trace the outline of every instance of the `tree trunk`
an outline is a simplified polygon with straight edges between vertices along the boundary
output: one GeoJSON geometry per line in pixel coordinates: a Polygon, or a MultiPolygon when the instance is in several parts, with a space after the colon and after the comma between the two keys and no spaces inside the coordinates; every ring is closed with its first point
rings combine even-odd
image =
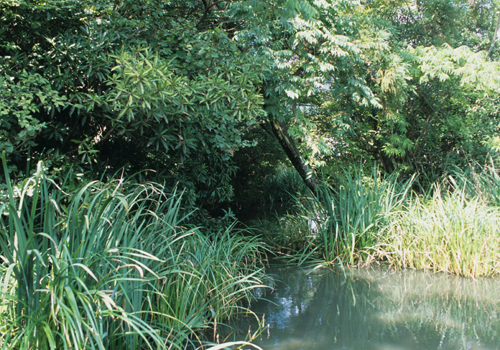
{"type": "Polygon", "coordinates": [[[386,173],[391,174],[395,169],[394,165],[390,157],[385,153],[383,149],[382,144],[379,140],[375,140],[374,143],[375,148],[376,146],[378,156],[379,156],[382,163],[386,172],[386,173]]]}
{"type": "Polygon", "coordinates": [[[495,43],[497,39],[498,32],[500,24],[500,16],[499,14],[496,25],[494,34],[493,39],[491,43],[490,47],[487,53],[487,57],[489,57],[490,56],[495,45],[495,43]]]}
{"type": "Polygon", "coordinates": [[[311,191],[315,192],[317,182],[316,177],[311,168],[307,164],[304,158],[303,158],[294,141],[288,134],[287,128],[285,124],[278,121],[272,118],[265,124],[267,124],[279,142],[295,169],[296,169],[306,185],[311,191]]]}

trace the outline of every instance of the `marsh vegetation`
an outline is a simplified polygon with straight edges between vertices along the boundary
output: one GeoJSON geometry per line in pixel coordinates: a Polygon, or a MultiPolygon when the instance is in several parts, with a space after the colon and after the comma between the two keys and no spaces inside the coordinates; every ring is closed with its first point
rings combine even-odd
{"type": "MultiPolygon", "coordinates": [[[[154,183],[138,184],[122,179],[107,183],[94,181],[67,193],[45,176],[41,162],[35,174],[18,186],[13,186],[6,171],[8,195],[1,204],[0,229],[2,233],[0,251],[3,260],[0,278],[0,342],[5,349],[82,349],[86,348],[99,349],[170,349],[202,346],[205,342],[202,332],[242,312],[241,301],[247,304],[255,297],[251,290],[262,286],[266,279],[263,268],[259,267],[262,251],[258,237],[246,237],[232,226],[217,232],[207,233],[187,223],[190,213],[181,208],[182,192],[166,192],[164,187],[154,183]]],[[[5,155],[2,163],[6,170],[5,155]]]]}
{"type": "Polygon", "coordinates": [[[499,244],[498,226],[499,222],[498,190],[500,182],[496,169],[489,167],[478,167],[473,171],[463,171],[456,169],[441,180],[422,188],[418,176],[403,181],[395,174],[384,177],[377,167],[370,170],[350,169],[332,179],[324,180],[315,193],[305,190],[295,194],[295,207],[287,214],[274,221],[257,224],[258,229],[268,233],[267,238],[274,243],[282,256],[302,264],[314,261],[320,264],[336,263],[363,266],[374,262],[387,264],[394,267],[421,269],[437,272],[446,272],[470,277],[493,276],[499,273],[500,254],[497,248],[499,244]]]}
{"type": "MultiPolygon", "coordinates": [[[[218,326],[248,311],[266,283],[265,266],[271,258],[281,257],[291,264],[366,266],[373,263],[474,277],[498,275],[498,246],[500,90],[499,2],[495,0],[369,0],[84,0],[0,0],[0,150],[3,154],[0,175],[0,346],[4,349],[181,349],[231,346],[216,338],[218,326]],[[267,216],[257,224],[237,222],[257,208],[267,216]],[[279,207],[279,216],[269,219],[279,207]]],[[[263,329],[250,331],[249,341],[263,329]]]]}

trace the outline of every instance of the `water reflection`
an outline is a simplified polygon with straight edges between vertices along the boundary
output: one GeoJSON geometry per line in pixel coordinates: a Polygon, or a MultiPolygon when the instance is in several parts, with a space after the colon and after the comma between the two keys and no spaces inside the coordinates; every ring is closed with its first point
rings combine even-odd
{"type": "MultiPolygon", "coordinates": [[[[420,272],[373,269],[339,270],[318,270],[311,273],[295,268],[280,268],[271,272],[276,276],[275,291],[266,295],[268,302],[259,302],[252,306],[252,310],[265,316],[270,326],[270,335],[268,339],[266,332],[255,343],[265,349],[295,349],[299,350],[314,349],[358,349],[362,350],[431,349],[499,349],[500,323],[499,319],[500,281],[493,279],[470,280],[454,276],[428,274],[420,272]]],[[[246,332],[251,321],[239,320],[238,327],[246,332]]]]}

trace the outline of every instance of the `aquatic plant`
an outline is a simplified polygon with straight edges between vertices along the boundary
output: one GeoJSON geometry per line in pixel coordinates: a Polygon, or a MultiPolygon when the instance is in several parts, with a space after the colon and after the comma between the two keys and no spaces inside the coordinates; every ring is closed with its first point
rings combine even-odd
{"type": "Polygon", "coordinates": [[[500,242],[500,236],[498,232],[500,221],[500,208],[488,205],[479,197],[469,198],[463,189],[457,189],[451,192],[443,192],[440,185],[435,185],[434,193],[431,198],[422,198],[415,195],[401,210],[394,212],[390,221],[384,229],[380,245],[379,258],[386,259],[395,266],[409,267],[454,273],[466,276],[486,276],[498,274],[500,265],[500,253],[498,249],[500,242]]]}
{"type": "Polygon", "coordinates": [[[499,171],[496,167],[492,158],[489,163],[483,165],[476,163],[464,169],[456,168],[450,171],[448,175],[440,182],[441,186],[449,191],[461,190],[468,199],[477,198],[491,206],[500,206],[500,180],[499,171]]]}
{"type": "Polygon", "coordinates": [[[300,264],[319,258],[325,263],[338,262],[351,265],[376,261],[386,261],[395,266],[448,272],[466,276],[488,276],[499,274],[500,254],[496,248],[500,245],[498,226],[500,222],[500,209],[497,205],[500,179],[493,167],[462,171],[455,171],[429,189],[413,192],[412,187],[419,186],[414,177],[406,181],[399,181],[396,174],[383,178],[376,167],[367,175],[361,170],[347,170],[340,176],[321,183],[314,195],[296,197],[297,211],[280,219],[281,228],[272,236],[273,240],[289,248],[285,255],[300,264]]]}
{"type": "MultiPolygon", "coordinates": [[[[184,224],[187,214],[180,210],[181,194],[176,192],[169,194],[158,184],[133,184],[121,179],[107,183],[91,182],[72,193],[66,193],[44,175],[41,162],[34,176],[24,181],[20,187],[13,186],[6,170],[7,197],[0,205],[0,319],[0,347],[7,349],[57,349],[61,348],[124,349],[179,349],[189,343],[200,342],[196,334],[212,325],[216,320],[221,321],[240,311],[239,302],[253,298],[251,290],[262,286],[263,270],[255,266],[259,258],[260,244],[257,238],[247,239],[230,228],[220,233],[221,237],[208,237],[198,230],[184,224]]],[[[2,165],[7,168],[4,156],[2,165]]]]}
{"type": "Polygon", "coordinates": [[[410,190],[413,183],[413,178],[407,181],[399,181],[396,173],[384,179],[375,166],[367,177],[361,169],[356,170],[348,169],[341,175],[330,181],[335,185],[330,185],[324,181],[318,186],[316,194],[301,198],[297,198],[299,209],[299,217],[306,222],[309,232],[309,245],[301,252],[302,258],[315,255],[312,252],[321,252],[323,259],[329,263],[339,259],[345,263],[354,264],[364,257],[368,257],[367,252],[379,242],[378,231],[385,225],[386,215],[402,204],[410,190]]]}

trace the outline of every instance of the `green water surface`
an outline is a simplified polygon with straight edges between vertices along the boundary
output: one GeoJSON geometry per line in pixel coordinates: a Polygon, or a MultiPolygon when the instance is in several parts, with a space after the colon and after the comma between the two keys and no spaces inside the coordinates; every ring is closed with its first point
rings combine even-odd
{"type": "MultiPolygon", "coordinates": [[[[322,269],[311,271],[295,268],[279,268],[270,270],[275,279],[274,290],[265,292],[267,301],[259,301],[250,308],[261,317],[265,314],[265,321],[270,327],[253,342],[264,350],[283,349],[291,350],[348,349],[358,350],[435,349],[500,349],[500,322],[499,318],[500,296],[500,279],[468,279],[455,276],[411,271],[399,271],[383,269],[322,269]]],[[[236,337],[242,339],[250,327],[256,326],[244,317],[238,321],[236,337]]]]}

